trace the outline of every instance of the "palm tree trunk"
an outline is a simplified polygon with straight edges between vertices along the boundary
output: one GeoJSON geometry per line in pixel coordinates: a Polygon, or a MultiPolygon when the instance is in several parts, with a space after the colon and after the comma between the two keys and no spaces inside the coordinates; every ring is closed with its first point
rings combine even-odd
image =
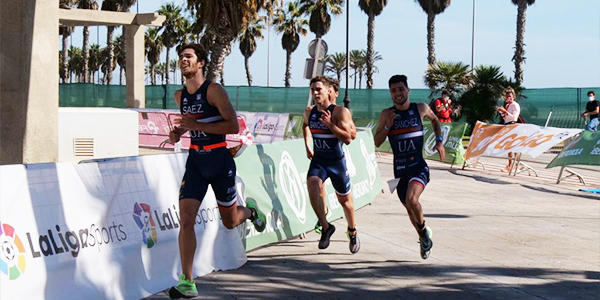
{"type": "Polygon", "coordinates": [[[515,52],[513,59],[515,66],[515,81],[520,84],[523,80],[523,70],[522,70],[524,59],[524,54],[525,54],[523,41],[524,41],[525,30],[527,5],[526,1],[521,0],[518,4],[517,29],[515,52]]]}
{"type": "Polygon", "coordinates": [[[119,77],[119,84],[122,85],[123,85],[123,75],[124,71],[123,73],[124,69],[121,67],[120,66],[119,77]]]}
{"type": "Polygon", "coordinates": [[[112,72],[114,68],[113,66],[114,60],[113,36],[114,26],[108,26],[107,31],[107,38],[108,60],[108,69],[106,75],[105,73],[106,81],[107,86],[111,83],[112,79],[112,72]]]}
{"type": "Polygon", "coordinates": [[[434,42],[435,36],[435,14],[433,13],[428,13],[427,31],[428,51],[428,64],[431,65],[435,64],[435,44],[434,46],[435,40],[434,42]]]}
{"type": "Polygon", "coordinates": [[[368,15],[368,26],[367,43],[368,41],[367,50],[367,64],[366,69],[367,80],[366,84],[368,89],[372,89],[373,85],[373,78],[372,80],[373,72],[373,63],[374,65],[373,56],[374,37],[375,19],[375,15],[371,10],[368,15]]]}
{"type": "Polygon", "coordinates": [[[249,68],[249,56],[245,56],[245,66],[247,79],[248,83],[248,86],[252,86],[252,77],[249,68]]]}
{"type": "Polygon", "coordinates": [[[213,81],[220,75],[221,75],[224,63],[225,57],[230,54],[231,50],[231,43],[234,38],[230,38],[230,34],[217,34],[212,48],[211,49],[211,60],[208,67],[207,74],[206,78],[213,81]]]}
{"type": "Polygon", "coordinates": [[[84,26],[83,31],[83,82],[85,83],[89,82],[89,28],[88,26],[84,26]]]}
{"type": "Polygon", "coordinates": [[[355,70],[354,77],[354,89],[356,89],[357,85],[357,76],[358,72],[356,71],[355,70]]]}
{"type": "Polygon", "coordinates": [[[291,71],[291,66],[292,52],[286,50],[286,63],[285,82],[285,87],[290,87],[291,71]]]}
{"type": "Polygon", "coordinates": [[[170,47],[167,47],[166,56],[166,62],[165,69],[166,67],[165,73],[165,77],[166,85],[168,86],[170,82],[169,83],[170,71],[170,64],[169,66],[170,60],[170,47]]]}
{"type": "Polygon", "coordinates": [[[225,86],[224,75],[224,68],[222,68],[220,72],[220,84],[223,86],[225,86]]]}
{"type": "Polygon", "coordinates": [[[155,64],[151,64],[150,69],[151,79],[151,83],[152,85],[156,85],[155,70],[155,64]]]}
{"type": "Polygon", "coordinates": [[[62,54],[62,67],[63,73],[65,77],[63,79],[63,83],[67,83],[70,77],[70,76],[68,68],[68,36],[64,33],[66,30],[66,28],[63,29],[62,45],[63,49],[62,54]]]}
{"type": "Polygon", "coordinates": [[[362,78],[363,74],[361,71],[359,74],[359,89],[362,89],[362,78]]]}

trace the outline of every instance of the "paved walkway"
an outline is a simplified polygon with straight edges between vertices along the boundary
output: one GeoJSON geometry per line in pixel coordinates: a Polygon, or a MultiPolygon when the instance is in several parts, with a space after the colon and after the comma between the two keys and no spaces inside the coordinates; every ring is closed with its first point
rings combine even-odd
{"type": "MultiPolygon", "coordinates": [[[[420,259],[417,234],[411,225],[405,210],[395,195],[390,194],[387,188],[368,206],[357,211],[357,221],[362,247],[358,254],[351,256],[344,230],[346,221],[341,219],[334,222],[338,229],[334,235],[330,247],[325,250],[317,249],[318,234],[309,232],[305,239],[296,239],[255,250],[248,254],[248,262],[241,269],[213,273],[196,280],[202,299],[480,299],[596,299],[600,293],[600,195],[576,191],[583,186],[575,182],[555,185],[556,177],[551,181],[520,174],[513,178],[499,172],[504,160],[483,159],[487,170],[475,169],[459,170],[437,162],[430,162],[432,178],[421,199],[428,225],[434,229],[434,247],[430,259],[420,259]]],[[[392,178],[391,158],[385,154],[379,161],[382,178],[385,182],[392,178]]],[[[599,174],[594,168],[580,171],[600,183],[599,174]]],[[[163,292],[146,299],[168,299],[163,292]]]]}

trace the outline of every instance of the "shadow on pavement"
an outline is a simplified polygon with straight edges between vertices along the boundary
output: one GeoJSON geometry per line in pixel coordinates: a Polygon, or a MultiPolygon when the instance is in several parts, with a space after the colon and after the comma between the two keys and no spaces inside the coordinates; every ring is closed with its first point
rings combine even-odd
{"type": "MultiPolygon", "coordinates": [[[[351,263],[338,261],[314,262],[275,255],[249,256],[249,262],[242,268],[224,273],[217,273],[197,279],[198,289],[203,299],[379,299],[405,298],[414,299],[507,299],[512,298],[595,299],[599,288],[598,280],[600,273],[595,271],[573,271],[548,268],[528,268],[443,266],[404,261],[355,261],[351,263]],[[487,277],[503,277],[503,282],[496,281],[487,277]],[[572,280],[573,277],[584,278],[578,281],[572,280]],[[432,278],[424,283],[423,278],[432,278]],[[566,276],[572,277],[567,279],[561,279],[566,276]]],[[[156,294],[150,299],[167,299],[156,294]]]]}

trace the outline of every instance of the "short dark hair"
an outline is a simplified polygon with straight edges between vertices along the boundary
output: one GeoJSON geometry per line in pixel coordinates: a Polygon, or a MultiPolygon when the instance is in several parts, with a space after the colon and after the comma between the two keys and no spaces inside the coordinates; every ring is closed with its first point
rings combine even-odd
{"type": "Polygon", "coordinates": [[[395,75],[391,77],[388,82],[389,88],[393,84],[402,82],[408,88],[407,80],[407,76],[403,75],[395,75]]]}
{"type": "Polygon", "coordinates": [[[205,73],[208,62],[207,56],[208,58],[208,56],[207,52],[201,44],[192,43],[188,44],[183,44],[178,46],[176,50],[179,56],[182,52],[187,49],[193,49],[198,59],[198,61],[202,61],[202,59],[205,63],[203,69],[203,73],[205,73]]]}
{"type": "Polygon", "coordinates": [[[442,96],[445,95],[450,95],[448,91],[444,90],[443,92],[442,90],[442,96]]]}
{"type": "Polygon", "coordinates": [[[588,97],[590,95],[596,96],[595,95],[594,91],[591,90],[587,92],[588,97]]]}
{"type": "Polygon", "coordinates": [[[340,86],[339,80],[336,79],[332,77],[326,77],[329,79],[329,83],[332,88],[333,88],[335,92],[339,92],[339,84],[340,86]]]}
{"type": "Polygon", "coordinates": [[[310,82],[311,87],[313,83],[320,82],[329,87],[329,86],[333,86],[331,84],[331,80],[329,77],[321,75],[320,75],[313,77],[310,82]]]}

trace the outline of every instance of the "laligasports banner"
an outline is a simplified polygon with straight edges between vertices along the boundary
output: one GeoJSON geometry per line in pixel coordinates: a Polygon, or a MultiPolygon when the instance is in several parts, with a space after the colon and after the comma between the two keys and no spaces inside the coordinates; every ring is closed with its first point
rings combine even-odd
{"type": "Polygon", "coordinates": [[[534,158],[566,139],[581,132],[581,129],[571,129],[548,127],[543,127],[531,124],[493,125],[489,125],[482,122],[477,122],[473,131],[465,156],[466,160],[483,155],[492,156],[505,156],[510,152],[526,154],[534,158]]]}
{"type": "Polygon", "coordinates": [[[249,112],[243,112],[239,111],[237,116],[243,116],[250,131],[253,136],[253,142],[259,144],[276,142],[284,140],[286,126],[288,122],[289,114],[285,113],[271,113],[249,112]]]}
{"type": "MultiPolygon", "coordinates": [[[[0,274],[0,299],[137,299],[154,294],[173,285],[181,271],[177,239],[180,223],[178,200],[179,187],[185,168],[187,152],[102,160],[76,165],[68,163],[0,166],[0,274]]],[[[271,144],[249,146],[236,160],[238,174],[237,179],[238,202],[241,206],[249,197],[257,200],[261,209],[267,214],[267,230],[257,233],[249,221],[231,230],[224,228],[211,188],[204,199],[197,215],[195,229],[198,244],[195,257],[194,274],[199,277],[213,271],[238,268],[246,262],[245,251],[274,242],[297,236],[313,229],[316,219],[307,196],[306,175],[309,164],[302,139],[271,144]]],[[[345,151],[356,209],[370,203],[382,188],[370,132],[361,132],[345,151]]],[[[343,217],[342,210],[328,179],[327,186],[327,204],[332,212],[330,219],[343,217]]]]}
{"type": "MultiPolygon", "coordinates": [[[[178,246],[179,220],[178,192],[185,165],[187,153],[168,154],[125,158],[75,165],[68,163],[0,166],[0,243],[2,252],[0,256],[0,299],[137,299],[151,295],[175,284],[181,271],[178,246]]],[[[242,241],[244,225],[230,231],[222,225],[214,196],[210,189],[197,215],[195,228],[198,245],[195,258],[194,275],[201,276],[217,270],[235,269],[243,265],[247,259],[242,241]]]]}
{"type": "MultiPolygon", "coordinates": [[[[310,161],[307,157],[303,140],[291,140],[283,142],[250,146],[236,161],[239,176],[243,179],[244,189],[243,199],[253,198],[258,201],[260,207],[267,215],[267,229],[261,233],[256,232],[252,226],[247,226],[246,250],[250,250],[260,246],[294,237],[302,233],[312,230],[317,220],[310,203],[306,185],[307,173],[310,161]]],[[[381,190],[381,181],[376,161],[372,134],[368,131],[361,131],[349,146],[344,146],[344,150],[347,167],[352,183],[351,193],[354,199],[355,210],[371,202],[381,190]]],[[[336,219],[343,216],[343,211],[338,201],[329,178],[326,182],[326,202],[331,212],[330,219],[336,219]]]]}
{"type": "Polygon", "coordinates": [[[550,162],[546,168],[550,168],[558,166],[581,165],[600,165],[600,132],[584,131],[580,136],[570,143],[550,162]]]}

